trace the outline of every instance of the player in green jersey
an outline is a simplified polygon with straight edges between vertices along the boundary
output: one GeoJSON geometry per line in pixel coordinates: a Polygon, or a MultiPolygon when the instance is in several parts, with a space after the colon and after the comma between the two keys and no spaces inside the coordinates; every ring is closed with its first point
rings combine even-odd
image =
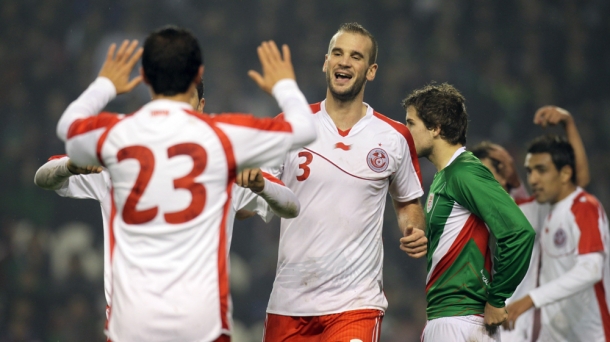
{"type": "Polygon", "coordinates": [[[425,207],[428,243],[428,273],[426,287],[428,322],[424,331],[423,341],[499,341],[499,334],[496,328],[506,319],[505,300],[509,298],[527,271],[535,234],[530,224],[512,199],[494,178],[490,171],[475,157],[465,150],[467,125],[467,116],[463,96],[451,84],[429,85],[410,94],[402,103],[407,113],[406,122],[414,139],[418,157],[427,157],[438,169],[431,186],[425,207]]]}

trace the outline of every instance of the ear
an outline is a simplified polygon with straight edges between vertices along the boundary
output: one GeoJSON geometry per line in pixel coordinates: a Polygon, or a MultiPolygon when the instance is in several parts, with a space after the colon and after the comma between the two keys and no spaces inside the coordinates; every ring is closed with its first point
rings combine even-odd
{"type": "Polygon", "coordinates": [[[202,64],[199,68],[194,80],[194,83],[197,84],[202,80],[204,72],[204,67],[202,64]]]}
{"type": "Polygon", "coordinates": [[[438,137],[440,138],[441,133],[441,129],[439,125],[438,127],[428,130],[430,131],[433,138],[437,138],[438,137]]]}
{"type": "Polygon", "coordinates": [[[367,70],[366,77],[367,81],[372,81],[375,79],[377,68],[378,70],[378,64],[375,63],[375,64],[370,65],[367,70]]]}
{"type": "Polygon", "coordinates": [[[325,73],[326,73],[327,69],[328,58],[328,54],[325,55],[325,60],[324,62],[322,71],[325,73]]]}
{"type": "Polygon", "coordinates": [[[150,81],[147,78],[144,72],[143,67],[141,67],[140,66],[139,71],[144,83],[148,85],[150,85],[150,81]]]}
{"type": "Polygon", "coordinates": [[[572,178],[573,171],[571,167],[567,165],[564,165],[559,172],[559,174],[561,182],[565,184],[566,183],[571,182],[571,176],[572,178]]]}
{"type": "Polygon", "coordinates": [[[201,112],[202,113],[204,112],[205,102],[205,98],[201,98],[197,107],[197,111],[201,112]]]}

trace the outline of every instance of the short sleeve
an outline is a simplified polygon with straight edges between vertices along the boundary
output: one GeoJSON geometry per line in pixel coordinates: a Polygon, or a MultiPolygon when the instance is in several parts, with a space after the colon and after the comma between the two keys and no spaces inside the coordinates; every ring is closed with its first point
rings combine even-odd
{"type": "Polygon", "coordinates": [[[270,118],[256,118],[250,115],[228,114],[221,114],[212,118],[215,124],[229,140],[229,144],[232,146],[235,163],[238,169],[266,166],[272,167],[280,165],[283,161],[286,154],[292,145],[292,129],[290,124],[283,120],[278,120],[270,118]]]}
{"type": "Polygon", "coordinates": [[[111,186],[108,171],[105,170],[97,174],[77,175],[71,176],[63,185],[60,189],[57,189],[56,192],[59,196],[80,199],[93,199],[101,202],[110,192],[110,188],[111,186]]]}
{"type": "Polygon", "coordinates": [[[586,193],[582,193],[576,197],[572,206],[571,210],[574,217],[574,223],[580,232],[580,237],[578,245],[578,254],[586,254],[596,252],[604,252],[604,248],[600,226],[600,210],[601,208],[597,200],[592,196],[586,193]]]}
{"type": "Polygon", "coordinates": [[[403,139],[401,143],[401,154],[399,157],[400,162],[394,175],[391,177],[390,182],[389,192],[393,199],[399,202],[406,202],[421,197],[423,194],[422,184],[418,160],[413,157],[414,149],[410,148],[409,142],[403,139]]]}

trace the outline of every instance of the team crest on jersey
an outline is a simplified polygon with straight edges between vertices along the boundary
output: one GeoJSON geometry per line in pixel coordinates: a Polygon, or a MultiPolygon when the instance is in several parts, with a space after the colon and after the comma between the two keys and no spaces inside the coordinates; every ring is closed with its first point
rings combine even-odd
{"type": "Polygon", "coordinates": [[[427,212],[429,213],[432,208],[434,199],[434,193],[430,193],[428,197],[426,208],[427,212]]]}
{"type": "Polygon", "coordinates": [[[565,231],[561,228],[559,228],[555,233],[553,239],[553,241],[556,247],[563,247],[566,243],[567,239],[567,235],[565,231]]]}
{"type": "Polygon", "coordinates": [[[387,153],[383,149],[379,148],[374,148],[368,153],[367,158],[367,163],[371,170],[379,173],[385,171],[389,164],[389,159],[387,153]]]}

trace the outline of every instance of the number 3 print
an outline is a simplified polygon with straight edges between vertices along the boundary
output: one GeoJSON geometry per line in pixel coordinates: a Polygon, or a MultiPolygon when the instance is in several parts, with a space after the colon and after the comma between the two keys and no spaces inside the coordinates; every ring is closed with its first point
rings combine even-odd
{"type": "Polygon", "coordinates": [[[302,163],[298,165],[299,169],[303,170],[303,173],[295,178],[299,181],[303,181],[307,179],[309,177],[310,173],[310,169],[308,166],[312,161],[313,157],[312,153],[305,151],[303,151],[298,153],[298,157],[305,157],[305,161],[302,163]]]}

